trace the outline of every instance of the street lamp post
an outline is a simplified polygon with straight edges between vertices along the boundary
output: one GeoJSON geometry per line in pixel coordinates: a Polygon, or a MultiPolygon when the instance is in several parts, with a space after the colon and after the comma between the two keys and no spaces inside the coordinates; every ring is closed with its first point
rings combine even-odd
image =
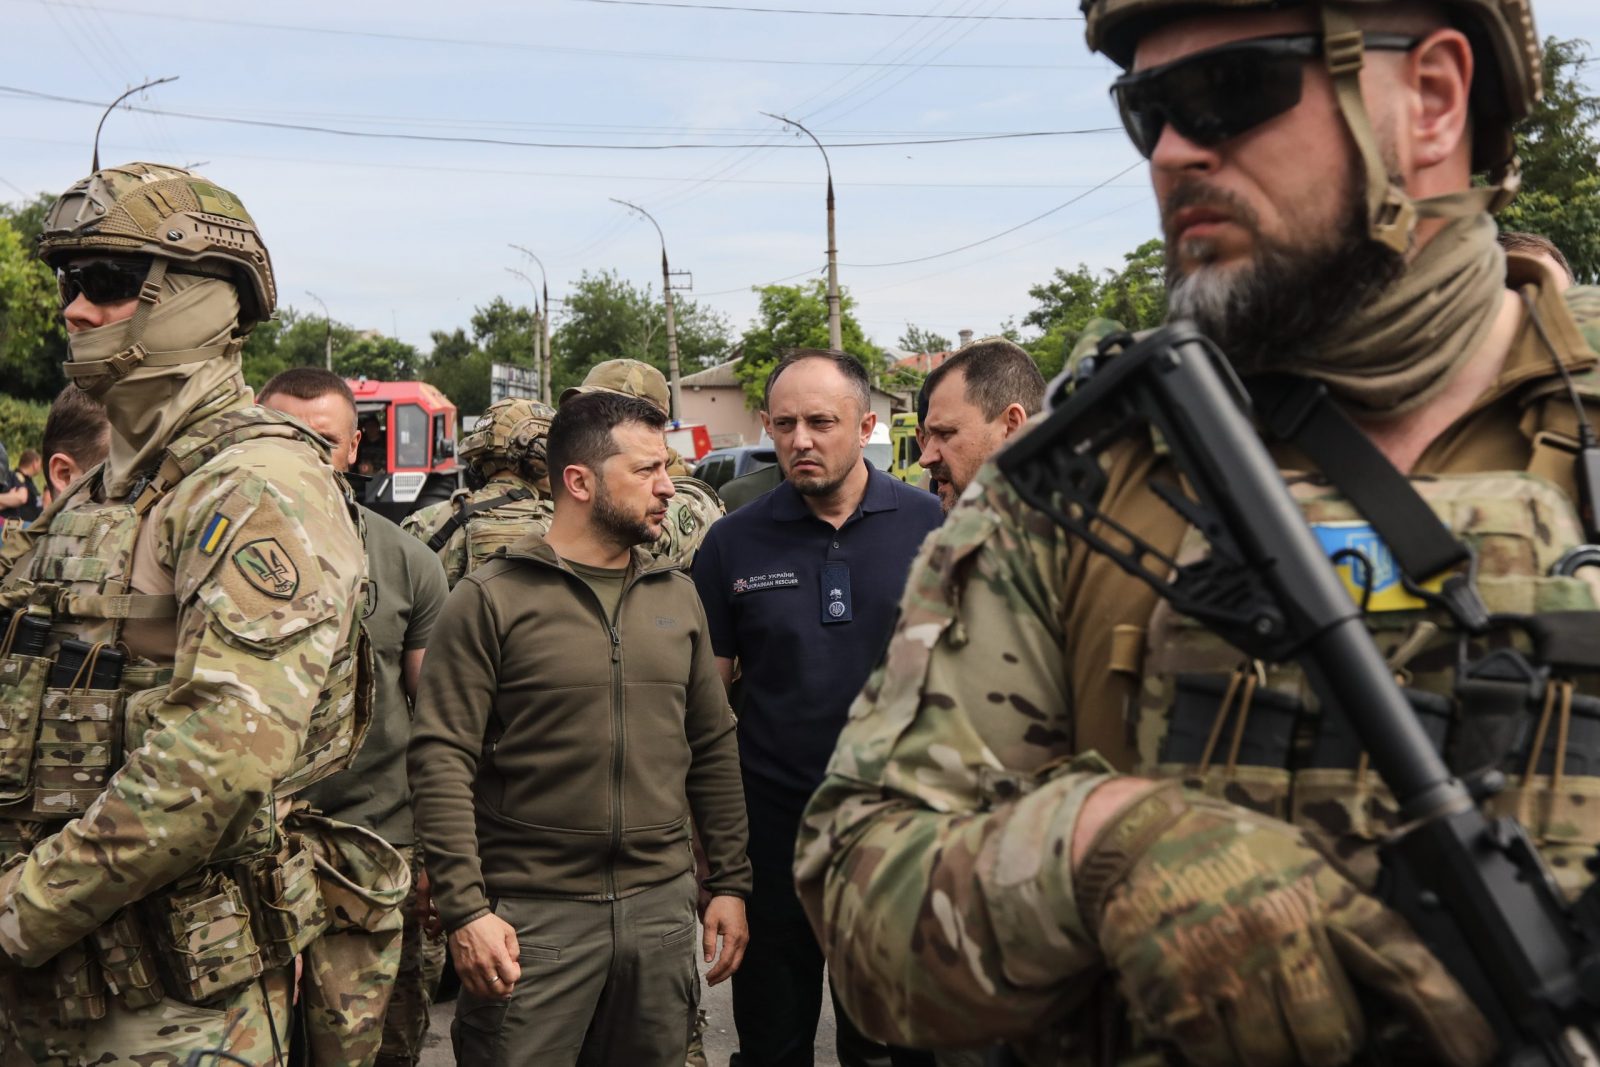
{"type": "Polygon", "coordinates": [[[635,204],[621,199],[611,198],[615,202],[638,214],[650,222],[656,229],[661,243],[662,253],[663,296],[664,302],[669,371],[671,418],[677,420],[680,416],[680,367],[675,325],[670,269],[664,237],[658,222],[647,211],[635,204]]]}
{"type": "Polygon", "coordinates": [[[307,290],[306,293],[321,306],[325,321],[325,369],[332,373],[332,350],[331,319],[325,302],[313,292],[307,290]]]}
{"type": "Polygon", "coordinates": [[[510,273],[520,278],[528,284],[533,294],[535,320],[532,343],[534,371],[540,375],[539,390],[544,402],[548,403],[550,392],[548,377],[548,354],[541,368],[540,355],[539,305],[539,291],[530,276],[514,268],[504,268],[510,273]]]}
{"type": "Polygon", "coordinates": [[[540,268],[543,300],[543,310],[539,324],[542,340],[542,401],[551,404],[552,376],[550,334],[550,299],[548,295],[548,284],[545,269],[539,257],[526,247],[510,243],[511,247],[527,256],[540,268]]]}
{"type": "Polygon", "coordinates": [[[777,114],[762,112],[762,114],[794,127],[811,139],[823,156],[827,173],[826,208],[827,238],[827,290],[829,345],[834,351],[842,351],[841,310],[837,271],[837,252],[835,234],[835,199],[831,171],[831,165],[824,147],[812,132],[798,121],[777,114]]]}

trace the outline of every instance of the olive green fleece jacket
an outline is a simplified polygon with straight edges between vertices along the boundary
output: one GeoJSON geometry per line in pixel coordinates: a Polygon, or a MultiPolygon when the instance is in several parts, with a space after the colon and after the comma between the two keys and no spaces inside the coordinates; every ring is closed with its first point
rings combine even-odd
{"type": "Polygon", "coordinates": [[[747,825],[732,714],[715,663],[705,617],[693,582],[674,566],[636,548],[613,628],[594,593],[538,535],[529,535],[464,578],[448,597],[425,656],[408,759],[414,814],[436,905],[449,931],[485,914],[494,896],[611,900],[662,883],[692,869],[691,816],[710,861],[709,891],[748,897],[751,887],[747,825]]]}

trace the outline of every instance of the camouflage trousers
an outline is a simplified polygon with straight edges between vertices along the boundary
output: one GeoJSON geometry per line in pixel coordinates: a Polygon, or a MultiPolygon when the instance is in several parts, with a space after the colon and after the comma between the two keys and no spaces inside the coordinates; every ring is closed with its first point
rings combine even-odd
{"type": "Polygon", "coordinates": [[[112,1067],[123,1064],[140,1067],[228,1067],[238,1063],[257,1067],[276,1067],[287,1062],[290,1036],[289,990],[292,970],[287,968],[267,974],[212,1006],[195,1007],[170,998],[140,1009],[126,1009],[116,997],[108,998],[106,1017],[89,1023],[61,1023],[47,997],[28,987],[28,971],[13,971],[0,980],[0,1014],[22,1050],[39,1067],[112,1067]]]}
{"type": "Polygon", "coordinates": [[[375,1061],[384,1037],[384,1018],[399,967],[402,945],[401,903],[411,891],[409,867],[400,854],[370,831],[299,811],[292,813],[287,825],[307,838],[317,853],[317,878],[330,920],[326,931],[305,949],[300,1005],[310,1064],[319,1066],[368,1067],[375,1061]]]}
{"type": "Polygon", "coordinates": [[[421,854],[412,847],[396,847],[411,867],[413,877],[412,888],[403,905],[404,922],[398,972],[383,1024],[382,1046],[375,1067],[412,1067],[418,1062],[429,1025],[429,1009],[440,979],[446,957],[446,943],[443,937],[429,938],[415,917],[416,881],[421,865],[421,854]]]}

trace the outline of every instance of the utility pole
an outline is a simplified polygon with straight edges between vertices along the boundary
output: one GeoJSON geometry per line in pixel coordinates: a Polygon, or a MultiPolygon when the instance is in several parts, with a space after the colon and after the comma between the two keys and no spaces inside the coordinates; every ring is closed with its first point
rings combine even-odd
{"type": "Polygon", "coordinates": [[[552,403],[552,375],[549,316],[550,312],[550,299],[548,293],[548,284],[546,271],[539,257],[526,247],[510,243],[510,247],[529,257],[540,268],[542,288],[543,309],[538,326],[541,334],[542,364],[542,401],[547,404],[552,403]]]}
{"type": "Polygon", "coordinates": [[[533,294],[533,302],[535,319],[531,346],[532,352],[532,360],[535,372],[539,377],[539,393],[547,403],[550,390],[547,374],[540,362],[539,297],[539,289],[528,275],[514,268],[504,268],[510,273],[520,278],[528,284],[533,294]]]}
{"type": "Polygon", "coordinates": [[[331,319],[325,302],[313,292],[307,290],[306,293],[321,306],[324,314],[325,324],[325,369],[332,373],[332,348],[331,319]]]}
{"type": "Polygon", "coordinates": [[[842,351],[841,309],[837,270],[837,251],[835,233],[835,196],[831,173],[831,165],[824,147],[812,132],[798,121],[777,114],[762,112],[762,114],[794,127],[811,139],[823,156],[827,173],[826,206],[827,241],[827,291],[829,346],[832,350],[842,351]]]}
{"type": "MultiPolygon", "coordinates": [[[[679,419],[681,410],[680,393],[680,366],[675,327],[672,277],[664,237],[658,222],[643,208],[625,200],[610,198],[614,202],[640,215],[654,226],[660,239],[662,254],[663,293],[668,354],[671,410],[670,417],[674,420],[679,419]]],[[[685,288],[692,288],[692,279],[685,288]]]]}

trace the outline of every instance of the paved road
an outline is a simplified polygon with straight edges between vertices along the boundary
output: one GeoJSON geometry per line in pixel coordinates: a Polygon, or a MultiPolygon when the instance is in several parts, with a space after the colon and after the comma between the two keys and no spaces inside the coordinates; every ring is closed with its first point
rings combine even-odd
{"type": "MultiPolygon", "coordinates": [[[[706,1041],[708,1060],[711,1067],[725,1067],[731,1054],[738,1047],[732,1021],[731,983],[725,982],[717,987],[704,990],[702,1002],[707,1011],[709,1023],[706,1041]]],[[[454,1011],[454,1003],[435,1005],[431,1018],[431,1028],[420,1067],[451,1067],[455,1061],[450,1049],[449,1030],[454,1011]]],[[[834,1048],[835,1034],[831,998],[825,995],[823,999],[823,1013],[819,1024],[816,1051],[816,1067],[838,1067],[834,1048]]]]}

